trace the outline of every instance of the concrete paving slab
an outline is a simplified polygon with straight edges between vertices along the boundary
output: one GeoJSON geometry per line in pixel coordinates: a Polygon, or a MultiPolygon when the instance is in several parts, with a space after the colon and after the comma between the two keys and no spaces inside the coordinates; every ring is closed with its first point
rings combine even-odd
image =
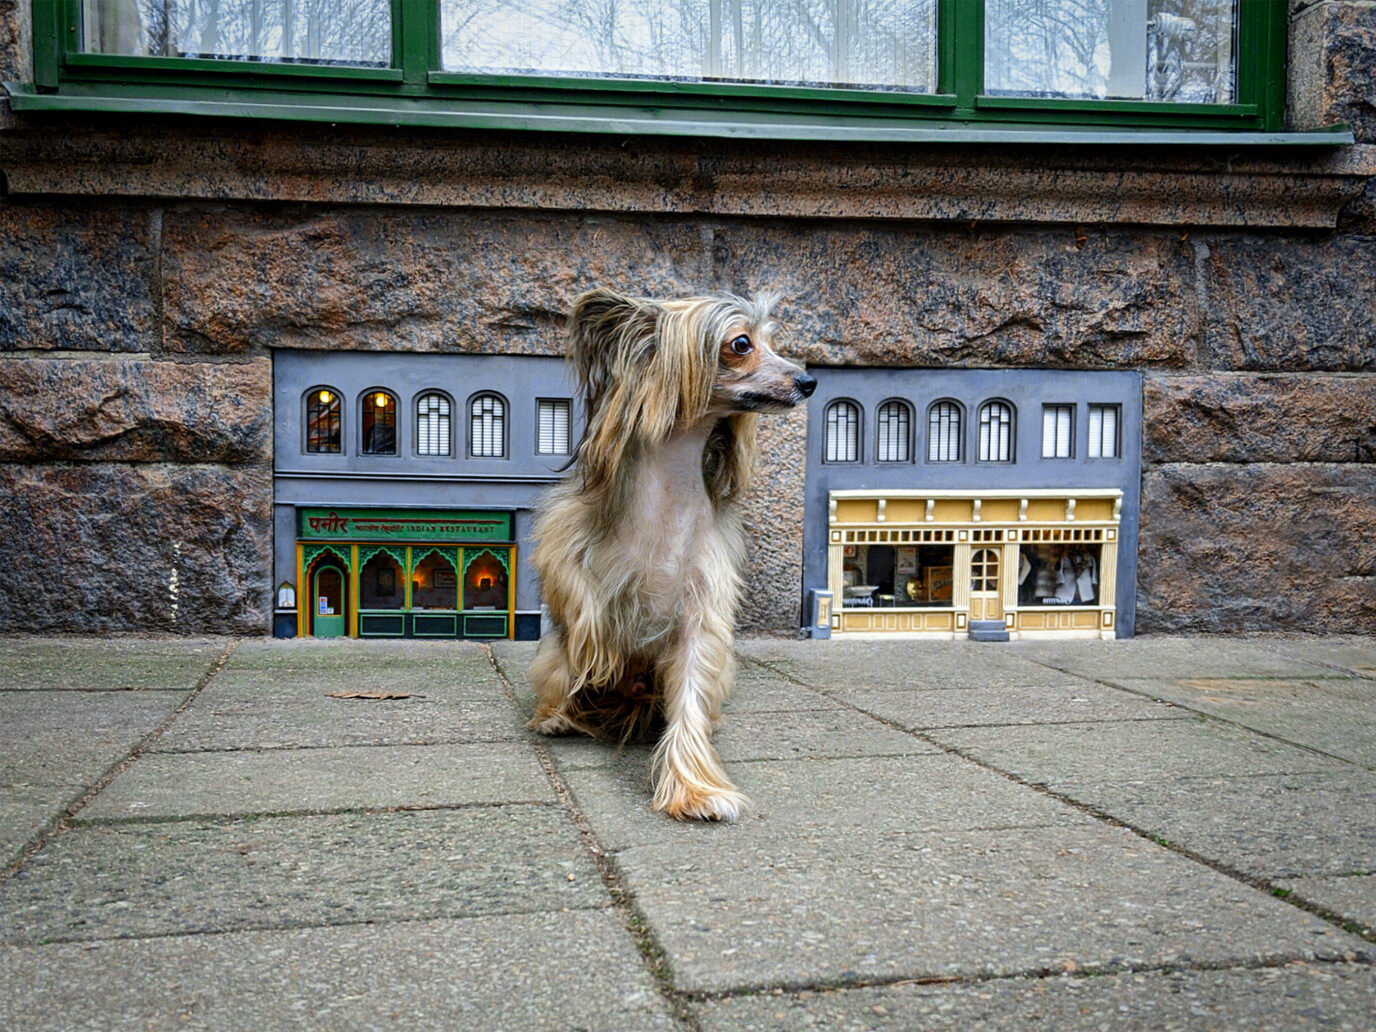
{"type": "Polygon", "coordinates": [[[280,678],[273,685],[262,682],[257,675],[219,674],[196,700],[150,748],[159,751],[414,744],[523,740],[522,719],[491,674],[489,683],[480,686],[426,683],[408,684],[406,678],[394,678],[389,693],[410,693],[406,699],[340,699],[332,694],[371,689],[351,688],[349,682],[313,673],[280,678]]]}
{"type": "Polygon", "coordinates": [[[1058,786],[1106,781],[1126,781],[1192,776],[1197,777],[1300,773],[1347,772],[1350,764],[1201,718],[1183,720],[1161,720],[932,730],[930,736],[984,762],[1033,783],[1058,786]]]}
{"type": "Polygon", "coordinates": [[[965,1032],[970,1029],[1016,1032],[1038,1027],[1064,1032],[1145,1029],[1161,1032],[1226,1029],[1272,1032],[1313,1029],[1363,1032],[1372,1028],[1370,1005],[1376,994],[1376,974],[1370,966],[1351,964],[1318,965],[1299,963],[1257,970],[1152,972],[1089,978],[1003,979],[956,985],[908,985],[742,997],[705,1002],[696,1010],[702,1032],[894,1032],[917,1029],[927,1032],[965,1032]]]}
{"type": "Polygon", "coordinates": [[[724,707],[726,714],[758,712],[793,712],[805,710],[837,709],[838,703],[817,691],[785,680],[776,673],[748,663],[741,663],[738,669],[733,689],[724,707]]]}
{"type": "Polygon", "coordinates": [[[1082,676],[1101,679],[1138,678],[1147,675],[1164,678],[1227,677],[1273,677],[1302,678],[1332,673],[1320,664],[1291,656],[1285,651],[1286,641],[1272,637],[1235,637],[1206,639],[1150,636],[1106,642],[1086,641],[1037,641],[1017,643],[1018,651],[1027,659],[1082,676]]]}
{"type": "Polygon", "coordinates": [[[1299,898],[1329,910],[1363,931],[1369,937],[1376,935],[1376,873],[1366,873],[1335,877],[1284,879],[1279,881],[1280,888],[1291,891],[1299,898]]]}
{"type": "Polygon", "coordinates": [[[870,714],[912,730],[993,725],[1015,725],[1045,723],[1072,723],[1089,721],[1183,719],[1189,714],[1168,704],[1155,702],[1086,681],[1078,685],[871,692],[853,698],[852,703],[870,714]]]}
{"type": "Polygon", "coordinates": [[[479,918],[70,944],[31,948],[0,947],[0,1026],[12,1032],[70,1032],[78,1028],[247,1032],[292,1028],[333,1030],[432,1029],[496,1032],[584,1029],[610,1032],[670,1030],[675,1027],[670,1009],[642,967],[631,939],[608,910],[576,910],[568,913],[502,914],[479,918]]]}
{"type": "Polygon", "coordinates": [[[0,787],[13,785],[92,784],[140,743],[187,698],[184,693],[167,691],[129,691],[109,692],[27,691],[0,693],[0,725],[6,729],[0,740],[0,787]]]}
{"type": "Polygon", "coordinates": [[[169,691],[0,691],[0,846],[0,866],[18,855],[29,842],[55,823],[65,810],[118,764],[187,698],[184,693],[169,691]]]}
{"type": "Polygon", "coordinates": [[[1301,679],[1209,678],[1173,680],[1151,679],[1123,679],[1124,687],[1272,735],[1376,768],[1376,679],[1329,677],[1301,679]]]}
{"type": "Polygon", "coordinates": [[[617,766],[566,772],[562,776],[601,843],[613,852],[639,845],[692,848],[709,836],[720,837],[724,849],[752,852],[778,841],[796,839],[817,843],[957,830],[982,830],[1094,823],[1079,810],[946,754],[909,757],[862,757],[774,763],[728,763],[728,773],[752,801],[752,809],[738,824],[709,827],[674,821],[650,810],[649,758],[625,756],[617,766]]]}
{"type": "Polygon", "coordinates": [[[31,690],[123,691],[134,690],[190,690],[217,664],[229,643],[226,639],[139,639],[68,637],[0,637],[0,691],[31,690]]]}
{"type": "Polygon", "coordinates": [[[714,742],[720,755],[734,763],[763,760],[878,755],[915,755],[936,752],[936,747],[849,708],[837,708],[829,710],[807,710],[790,713],[770,712],[734,712],[724,716],[714,736],[714,742]]]}
{"type": "Polygon", "coordinates": [[[1055,789],[1072,799],[1113,815],[1131,826],[1256,877],[1267,880],[1376,870],[1376,774],[1364,770],[1338,773],[1166,778],[1131,782],[1088,780],[1056,783],[1055,789]]]}
{"type": "Polygon", "coordinates": [[[0,786],[0,868],[19,856],[28,843],[53,826],[69,806],[78,801],[88,791],[85,785],[48,785],[0,786]]]}
{"type": "Polygon", "coordinates": [[[378,675],[406,671],[430,670],[449,678],[481,682],[492,676],[492,665],[482,644],[474,641],[430,641],[411,639],[334,639],[294,638],[243,641],[224,668],[228,672],[255,672],[291,674],[340,674],[346,679],[371,680],[378,675]]]}
{"type": "Polygon", "coordinates": [[[1294,907],[1116,827],[1078,826],[837,839],[812,844],[788,838],[747,849],[733,849],[727,835],[704,835],[699,843],[627,848],[616,858],[632,893],[666,954],[674,985],[684,991],[710,993],[867,981],[1008,976],[1058,970],[1122,971],[1171,965],[1234,966],[1288,959],[1370,959],[1370,945],[1294,907]]]}
{"type": "Polygon", "coordinates": [[[1286,637],[1277,644],[1279,649],[1294,659],[1343,669],[1355,674],[1376,677],[1376,639],[1369,635],[1357,635],[1343,636],[1336,635],[1319,637],[1286,637]]]}
{"type": "Polygon", "coordinates": [[[1024,658],[1022,643],[934,642],[895,640],[811,640],[799,642],[763,638],[736,640],[737,653],[748,663],[757,663],[804,684],[836,692],[889,691],[935,687],[952,688],[1030,687],[1074,683],[1067,675],[1024,658]]]}
{"type": "Polygon", "coordinates": [[[563,810],[548,806],[505,806],[454,810],[267,818],[217,822],[91,824],[62,833],[0,887],[0,934],[9,944],[186,934],[602,907],[607,903],[600,877],[563,810]]]}
{"type": "Polygon", "coordinates": [[[481,803],[557,803],[556,796],[529,746],[515,743],[480,743],[464,745],[330,748],[252,752],[145,755],[101,792],[81,813],[81,819],[201,817],[403,807],[449,807],[481,803]]]}
{"type": "MultiPolygon", "coordinates": [[[[771,759],[794,759],[804,757],[882,755],[916,755],[938,752],[938,748],[851,709],[838,707],[826,710],[731,712],[724,714],[713,741],[724,763],[739,763],[771,759]]],[[[576,734],[541,739],[561,769],[616,766],[623,754],[648,756],[649,744],[618,747],[576,734]]]]}

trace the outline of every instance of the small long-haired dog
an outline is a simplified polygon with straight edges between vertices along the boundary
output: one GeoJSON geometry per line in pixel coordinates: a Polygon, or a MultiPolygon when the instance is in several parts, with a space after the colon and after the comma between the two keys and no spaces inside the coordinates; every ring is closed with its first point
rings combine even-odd
{"type": "Polygon", "coordinates": [[[676,818],[735,819],[749,802],[728,780],[710,738],[734,677],[733,634],[746,544],[736,504],[747,484],[755,458],[757,413],[790,409],[812,394],[817,380],[772,351],[771,298],[751,302],[729,294],[673,300],[633,298],[598,288],[577,297],[569,318],[569,358],[582,390],[586,425],[572,475],[548,493],[536,518],[534,559],[551,622],[530,670],[538,698],[532,726],[544,734],[582,733],[623,742],[662,730],[653,755],[654,807],[676,818]]]}

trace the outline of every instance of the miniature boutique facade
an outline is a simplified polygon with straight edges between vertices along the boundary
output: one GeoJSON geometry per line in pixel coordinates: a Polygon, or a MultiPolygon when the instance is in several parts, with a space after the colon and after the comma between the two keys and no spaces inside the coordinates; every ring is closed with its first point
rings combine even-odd
{"type": "Polygon", "coordinates": [[[527,563],[532,512],[542,489],[559,479],[576,442],[578,416],[561,360],[531,357],[278,351],[274,355],[274,564],[277,601],[273,633],[282,637],[537,638],[540,630],[538,584],[527,563]]]}
{"type": "Polygon", "coordinates": [[[1134,622],[1141,409],[1140,379],[1137,373],[962,370],[829,370],[822,371],[809,415],[804,572],[804,624],[814,636],[899,633],[936,639],[1131,636],[1134,622]]]}

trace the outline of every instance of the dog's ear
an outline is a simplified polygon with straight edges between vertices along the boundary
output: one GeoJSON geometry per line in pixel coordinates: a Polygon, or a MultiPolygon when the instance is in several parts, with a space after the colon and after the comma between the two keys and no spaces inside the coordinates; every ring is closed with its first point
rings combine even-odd
{"type": "Polygon", "coordinates": [[[596,288],[579,295],[574,301],[568,320],[568,356],[576,371],[584,393],[585,412],[591,413],[597,410],[611,382],[619,375],[623,375],[643,358],[638,352],[653,350],[656,324],[660,309],[651,302],[622,295],[608,288],[596,288]]]}

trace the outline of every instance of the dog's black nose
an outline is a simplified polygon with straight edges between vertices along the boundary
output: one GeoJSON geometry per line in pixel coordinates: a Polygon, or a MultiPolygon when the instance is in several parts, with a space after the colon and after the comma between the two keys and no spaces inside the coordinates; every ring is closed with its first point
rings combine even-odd
{"type": "Polygon", "coordinates": [[[796,389],[801,393],[803,397],[810,397],[814,392],[818,382],[816,378],[806,373],[796,374],[794,378],[796,389]]]}

